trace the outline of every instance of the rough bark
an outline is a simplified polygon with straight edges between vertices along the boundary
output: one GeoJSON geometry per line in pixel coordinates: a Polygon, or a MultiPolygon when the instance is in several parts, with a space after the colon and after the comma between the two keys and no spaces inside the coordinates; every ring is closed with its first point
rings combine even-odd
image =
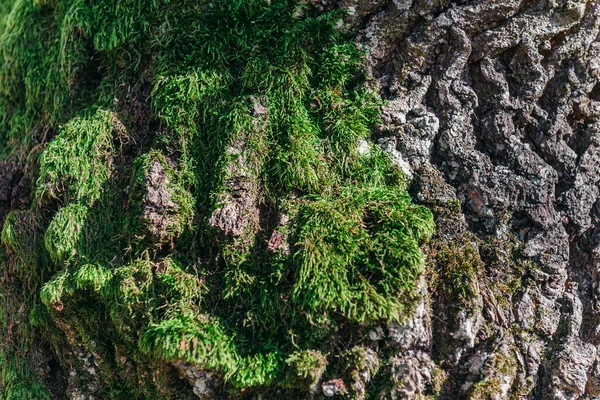
{"type": "MultiPolygon", "coordinates": [[[[559,399],[600,398],[600,155],[600,2],[593,0],[490,0],[468,1],[424,0],[310,0],[322,12],[340,8],[361,28],[355,44],[366,51],[367,82],[386,100],[373,139],[405,174],[413,201],[432,210],[437,228],[433,240],[425,246],[427,270],[419,280],[417,301],[406,321],[358,326],[362,336],[352,369],[337,376],[323,377],[325,366],[317,365],[315,376],[305,376],[303,398],[326,397],[412,399],[559,399]]],[[[122,374],[138,385],[165,380],[165,394],[204,398],[278,398],[284,394],[271,388],[246,392],[228,387],[219,373],[184,360],[138,366],[116,348],[110,355],[97,351],[67,323],[58,321],[62,355],[49,348],[50,339],[40,337],[32,344],[29,356],[55,398],[102,399],[111,397],[101,376],[122,374]],[[111,366],[97,361],[111,357],[119,364],[119,371],[97,371],[111,366]]],[[[289,255],[286,211],[272,216],[258,200],[258,184],[246,164],[244,143],[238,141],[222,151],[238,158],[223,170],[227,175],[219,202],[225,203],[206,219],[224,242],[251,234],[265,242],[265,253],[289,255]]],[[[187,222],[170,221],[181,210],[168,189],[181,149],[170,151],[174,138],[167,138],[163,150],[170,156],[149,160],[149,167],[138,184],[144,187],[142,237],[156,254],[167,253],[187,222]]],[[[18,154],[0,163],[0,223],[11,210],[13,218],[26,218],[36,161],[18,154]]],[[[157,134],[155,117],[135,94],[128,93],[116,108],[140,133],[138,140],[157,134]]],[[[269,109],[254,98],[253,130],[261,131],[269,109]]],[[[19,280],[4,274],[2,283],[16,302],[24,297],[19,280]]],[[[34,155],[50,139],[45,132],[28,145],[34,155]]],[[[111,161],[117,170],[133,152],[128,150],[111,161]]],[[[11,302],[9,326],[23,318],[11,302]]],[[[168,262],[151,262],[151,268],[159,272],[170,267],[168,262]]],[[[62,302],[51,303],[52,312],[62,312],[62,302]]],[[[36,221],[18,226],[38,226],[36,221]]]]}
{"type": "MultiPolygon", "coordinates": [[[[409,1],[359,2],[355,11],[368,20],[362,41],[370,50],[369,64],[374,78],[388,102],[384,109],[384,124],[379,133],[381,143],[394,143],[390,148],[410,171],[413,197],[437,211],[437,240],[465,247],[461,236],[468,232],[483,264],[478,263],[472,296],[457,307],[443,279],[427,287],[432,309],[411,322],[412,326],[428,326],[419,341],[407,339],[412,357],[404,355],[406,386],[401,397],[417,394],[429,379],[430,369],[418,371],[424,355],[450,375],[443,381],[442,397],[568,399],[599,396],[597,351],[599,343],[598,284],[600,144],[600,83],[600,3],[593,1],[409,1]],[[460,201],[462,211],[448,217],[448,204],[455,198],[460,201]]],[[[432,252],[433,273],[443,277],[449,261],[434,242],[432,252]]]]}

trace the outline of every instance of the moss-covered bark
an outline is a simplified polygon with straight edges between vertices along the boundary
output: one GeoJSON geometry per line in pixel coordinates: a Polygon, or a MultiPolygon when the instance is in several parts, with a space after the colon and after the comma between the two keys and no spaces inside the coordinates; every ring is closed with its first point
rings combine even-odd
{"type": "Polygon", "coordinates": [[[7,215],[3,212],[1,334],[6,338],[0,346],[0,397],[8,399],[83,398],[161,398],[281,396],[304,398],[315,394],[316,383],[329,381],[322,389],[362,398],[373,389],[365,386],[394,354],[360,347],[371,328],[382,322],[401,321],[410,312],[425,262],[420,247],[433,233],[433,219],[429,210],[411,203],[401,171],[371,139],[382,102],[366,82],[362,51],[354,40],[362,22],[352,11],[292,0],[185,1],[143,0],[10,0],[0,6],[0,150],[7,167],[20,168],[28,178],[31,201],[15,204],[7,215]]]}
{"type": "Polygon", "coordinates": [[[0,336],[0,399],[189,399],[193,398],[298,399],[330,397],[361,399],[550,399],[596,398],[600,393],[600,185],[600,2],[591,0],[0,0],[0,336]]]}

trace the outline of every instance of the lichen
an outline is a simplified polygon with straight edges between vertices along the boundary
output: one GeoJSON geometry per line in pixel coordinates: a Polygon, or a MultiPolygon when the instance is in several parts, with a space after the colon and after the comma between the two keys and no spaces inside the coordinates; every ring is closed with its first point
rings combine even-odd
{"type": "Polygon", "coordinates": [[[517,362],[514,351],[508,348],[504,348],[497,352],[486,362],[483,373],[484,375],[480,381],[475,383],[471,389],[469,397],[474,400],[495,399],[504,399],[509,397],[516,373],[517,369],[517,362]]]}

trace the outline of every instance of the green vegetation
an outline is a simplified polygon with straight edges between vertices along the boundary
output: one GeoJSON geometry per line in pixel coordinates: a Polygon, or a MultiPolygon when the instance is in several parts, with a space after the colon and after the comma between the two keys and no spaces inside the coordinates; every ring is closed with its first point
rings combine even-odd
{"type": "Polygon", "coordinates": [[[481,400],[493,398],[507,398],[510,393],[510,389],[517,372],[517,361],[514,355],[514,350],[507,346],[507,348],[501,348],[488,359],[482,369],[482,380],[475,383],[471,389],[470,398],[477,400],[481,400]]]}
{"type": "Polygon", "coordinates": [[[46,343],[64,368],[79,368],[68,348],[92,354],[98,369],[86,377],[105,385],[109,398],[186,398],[191,392],[173,370],[173,364],[183,361],[216,371],[233,397],[284,389],[301,398],[322,379],[350,373],[353,364],[345,349],[360,345],[362,330],[387,320],[401,320],[410,312],[417,281],[425,266],[420,246],[433,234],[433,218],[427,209],[411,204],[401,173],[375,145],[365,154],[358,151],[360,141],[369,141],[382,103],[367,85],[361,63],[362,54],[353,41],[359,21],[339,10],[319,12],[307,2],[288,0],[189,1],[185,0],[12,0],[0,5],[0,153],[19,158],[42,142],[42,156],[21,161],[35,164],[35,198],[30,210],[9,213],[2,231],[6,272],[20,271],[2,282],[3,291],[18,296],[21,305],[6,305],[2,322],[2,335],[15,337],[0,346],[0,398],[48,398],[48,391],[26,354],[35,338],[46,343]],[[11,327],[23,312],[32,316],[14,333],[11,327]]]}
{"type": "Polygon", "coordinates": [[[443,242],[439,244],[439,249],[436,249],[435,260],[440,266],[438,279],[446,284],[439,286],[448,292],[444,295],[449,298],[447,304],[462,310],[465,305],[473,301],[480,291],[477,288],[479,272],[483,270],[484,265],[480,258],[479,253],[476,246],[478,242],[477,238],[468,233],[456,236],[452,241],[443,242]]]}

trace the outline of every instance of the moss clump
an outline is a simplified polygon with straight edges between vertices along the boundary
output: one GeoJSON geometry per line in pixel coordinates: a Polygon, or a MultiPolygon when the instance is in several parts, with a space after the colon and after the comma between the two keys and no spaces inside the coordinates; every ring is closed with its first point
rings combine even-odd
{"type": "Polygon", "coordinates": [[[388,189],[358,190],[345,189],[342,193],[328,196],[318,196],[300,207],[299,213],[295,260],[298,267],[291,294],[293,299],[307,311],[314,321],[328,322],[320,317],[340,313],[356,323],[381,320],[399,320],[410,304],[402,296],[410,293],[423,265],[423,257],[419,250],[419,241],[431,234],[427,211],[412,206],[406,195],[388,189]]]}
{"type": "Polygon", "coordinates": [[[80,239],[82,231],[87,215],[87,207],[75,203],[68,206],[63,207],[53,219],[44,236],[44,241],[48,252],[55,263],[59,263],[67,260],[78,252],[76,248],[80,239]]]}
{"type": "Polygon", "coordinates": [[[29,365],[23,365],[23,359],[15,354],[8,354],[1,352],[0,356],[5,360],[3,366],[1,376],[0,374],[1,383],[0,387],[4,393],[3,398],[7,400],[51,400],[51,393],[38,374],[33,371],[29,365]]]}
{"type": "Polygon", "coordinates": [[[281,362],[280,356],[277,351],[264,354],[255,354],[243,356],[239,354],[233,341],[226,333],[224,328],[218,320],[203,316],[199,316],[193,319],[186,319],[182,317],[175,319],[165,319],[157,324],[150,326],[140,341],[140,349],[162,360],[181,360],[197,364],[221,372],[228,381],[240,388],[264,385],[270,382],[280,374],[281,362]]]}
{"type": "Polygon", "coordinates": [[[445,303],[457,309],[469,309],[469,304],[471,304],[478,295],[479,291],[478,286],[478,275],[484,270],[485,266],[480,257],[477,246],[479,240],[467,232],[455,238],[451,241],[440,243],[438,248],[435,252],[434,258],[438,266],[436,281],[440,283],[434,286],[442,290],[448,291],[444,295],[446,300],[445,303]]]}
{"type": "MultiPolygon", "coordinates": [[[[112,398],[127,398],[138,392],[149,398],[178,398],[191,391],[178,379],[160,383],[150,378],[158,366],[170,377],[181,361],[220,373],[232,395],[266,393],[316,385],[320,378],[344,372],[347,345],[353,347],[361,340],[353,332],[384,321],[403,319],[412,306],[416,282],[425,265],[420,246],[433,234],[433,218],[426,209],[411,204],[400,172],[375,145],[366,155],[358,151],[360,141],[370,140],[381,102],[365,83],[360,54],[352,40],[360,22],[338,10],[320,12],[308,2],[291,0],[246,0],[199,2],[157,0],[39,1],[15,0],[0,8],[0,145],[8,154],[31,145],[29,135],[48,141],[39,160],[35,203],[31,208],[35,258],[26,262],[33,273],[18,284],[34,288],[28,307],[36,311],[35,328],[52,349],[76,346],[94,355],[100,376],[112,398]],[[338,360],[330,367],[323,354],[338,360]]],[[[8,250],[15,253],[27,243],[17,233],[13,215],[6,222],[1,239],[8,250]]],[[[70,362],[56,355],[65,369],[70,362]]]]}
{"type": "Polygon", "coordinates": [[[15,211],[7,214],[0,238],[2,244],[12,258],[11,263],[16,270],[10,272],[14,272],[21,276],[28,277],[37,272],[36,269],[38,261],[37,256],[37,237],[40,227],[40,220],[38,216],[28,211],[15,211]]]}
{"type": "Polygon", "coordinates": [[[36,194],[39,200],[44,196],[91,204],[100,197],[102,186],[109,179],[111,171],[111,157],[115,152],[113,140],[113,130],[118,128],[116,118],[112,113],[99,109],[91,109],[74,118],[62,128],[60,134],[51,142],[43,153],[40,162],[40,174],[36,194]]]}
{"type": "Polygon", "coordinates": [[[288,368],[288,384],[294,387],[314,392],[316,384],[320,381],[328,363],[326,355],[316,350],[301,350],[290,354],[285,361],[288,368]]]}
{"type": "Polygon", "coordinates": [[[51,393],[39,373],[40,364],[44,357],[39,345],[41,335],[36,330],[35,321],[45,321],[44,316],[33,315],[42,306],[36,292],[39,284],[47,275],[45,257],[40,255],[43,250],[40,232],[40,220],[38,216],[28,211],[13,211],[7,215],[1,237],[0,260],[3,270],[0,276],[0,284],[2,295],[0,299],[0,327],[4,340],[0,347],[0,396],[4,399],[52,399],[51,393]]]}

